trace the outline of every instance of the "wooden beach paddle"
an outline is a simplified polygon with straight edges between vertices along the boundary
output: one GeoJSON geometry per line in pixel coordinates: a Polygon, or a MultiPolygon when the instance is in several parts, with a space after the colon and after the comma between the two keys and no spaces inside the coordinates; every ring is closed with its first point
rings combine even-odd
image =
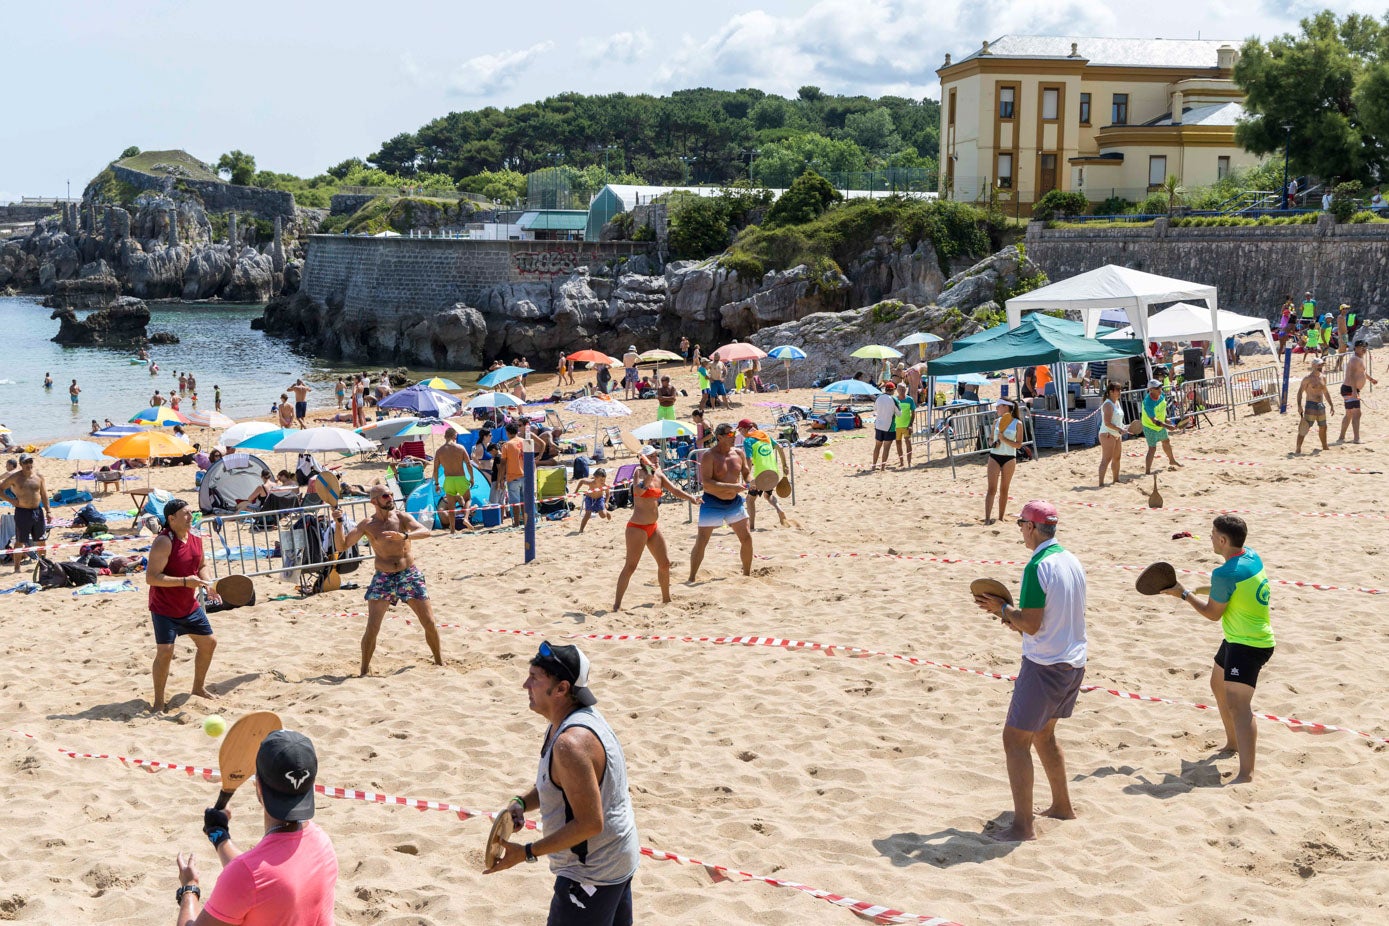
{"type": "Polygon", "coordinates": [[[220,810],[226,807],[234,792],[251,777],[255,774],[257,754],[262,741],[269,733],[283,729],[280,719],[274,712],[262,711],[244,715],[225,733],[219,753],[219,770],[222,778],[220,791],[215,807],[220,810]]]}
{"type": "Polygon", "coordinates": [[[757,490],[763,492],[768,492],[775,491],[780,482],[782,477],[774,470],[769,469],[761,472],[754,478],[752,487],[757,490]]]}
{"type": "Polygon", "coordinates": [[[1177,585],[1177,578],[1175,568],[1168,562],[1156,562],[1145,569],[1138,577],[1135,584],[1136,591],[1144,595],[1150,596],[1159,594],[1177,585]]]}
{"type": "Polygon", "coordinates": [[[223,577],[216,584],[216,592],[228,607],[237,608],[251,605],[255,603],[255,591],[254,584],[248,576],[237,574],[223,577]]]}
{"type": "Polygon", "coordinates": [[[484,856],[485,870],[489,870],[495,866],[505,853],[504,844],[511,836],[515,830],[509,804],[493,818],[493,822],[487,837],[484,856]]]}
{"type": "Polygon", "coordinates": [[[1002,599],[1006,604],[1010,605],[1014,603],[1010,590],[999,581],[989,578],[980,578],[972,581],[970,587],[971,595],[977,599],[984,596],[989,595],[1002,599]]]}
{"type": "Polygon", "coordinates": [[[1163,507],[1163,498],[1158,490],[1157,481],[1157,474],[1153,473],[1153,490],[1148,496],[1148,504],[1150,508],[1154,509],[1163,507]]]}
{"type": "Polygon", "coordinates": [[[788,498],[792,493],[792,488],[791,483],[788,477],[782,476],[779,480],[775,488],[776,493],[779,498],[788,498]]]}

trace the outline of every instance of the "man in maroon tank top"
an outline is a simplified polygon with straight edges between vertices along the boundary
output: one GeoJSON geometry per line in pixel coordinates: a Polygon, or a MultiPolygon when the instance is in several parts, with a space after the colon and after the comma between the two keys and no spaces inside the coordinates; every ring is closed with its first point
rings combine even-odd
{"type": "Polygon", "coordinates": [[[216,645],[212,627],[198,597],[198,590],[205,589],[207,601],[220,602],[204,563],[201,538],[192,532],[192,513],[186,501],[174,498],[164,508],[166,528],[154,539],[148,558],[147,581],[149,588],[149,603],[156,645],[153,672],[154,695],[152,709],[156,714],[167,709],[165,691],[177,636],[189,635],[196,646],[192,695],[210,699],[216,697],[205,688],[206,677],[216,645]]]}

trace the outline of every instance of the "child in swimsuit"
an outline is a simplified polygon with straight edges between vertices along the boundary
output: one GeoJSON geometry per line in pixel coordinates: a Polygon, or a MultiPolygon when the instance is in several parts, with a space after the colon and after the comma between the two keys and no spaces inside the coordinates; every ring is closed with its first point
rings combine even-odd
{"type": "Polygon", "coordinates": [[[596,469],[591,477],[579,481],[576,487],[578,491],[584,494],[583,503],[584,511],[579,530],[582,533],[592,515],[596,514],[604,520],[611,520],[611,515],[608,509],[608,502],[611,490],[607,483],[607,471],[601,467],[596,469]]]}

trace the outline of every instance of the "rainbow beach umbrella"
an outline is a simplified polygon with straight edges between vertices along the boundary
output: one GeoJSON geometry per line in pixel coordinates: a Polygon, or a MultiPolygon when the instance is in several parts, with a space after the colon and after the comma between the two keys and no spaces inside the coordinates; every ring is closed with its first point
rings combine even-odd
{"type": "Polygon", "coordinates": [[[137,413],[127,420],[131,423],[155,427],[171,426],[177,424],[190,424],[189,419],[180,413],[165,406],[152,406],[137,413]]]}

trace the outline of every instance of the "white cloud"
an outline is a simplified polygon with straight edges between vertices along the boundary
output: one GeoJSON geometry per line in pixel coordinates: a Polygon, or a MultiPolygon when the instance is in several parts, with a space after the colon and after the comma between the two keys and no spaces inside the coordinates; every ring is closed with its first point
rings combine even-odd
{"type": "Polygon", "coordinates": [[[594,38],[584,41],[581,46],[584,58],[593,63],[634,63],[646,57],[654,46],[653,40],[643,28],[635,31],[620,32],[601,38],[594,38]]]}
{"type": "Polygon", "coordinates": [[[464,62],[455,69],[448,81],[448,89],[451,94],[461,96],[487,96],[512,85],[520,79],[525,68],[541,56],[553,50],[555,46],[552,41],[545,41],[521,50],[515,50],[477,56],[464,62]]]}
{"type": "Polygon", "coordinates": [[[687,38],[656,76],[663,88],[703,85],[726,87],[750,86],[793,95],[799,86],[812,83],[831,93],[899,94],[918,97],[934,91],[938,83],[934,73],[948,51],[959,58],[1002,33],[1104,35],[1113,33],[1117,23],[1109,8],[1083,0],[821,0],[802,13],[779,17],[758,9],[739,14],[706,39],[687,38]]]}

